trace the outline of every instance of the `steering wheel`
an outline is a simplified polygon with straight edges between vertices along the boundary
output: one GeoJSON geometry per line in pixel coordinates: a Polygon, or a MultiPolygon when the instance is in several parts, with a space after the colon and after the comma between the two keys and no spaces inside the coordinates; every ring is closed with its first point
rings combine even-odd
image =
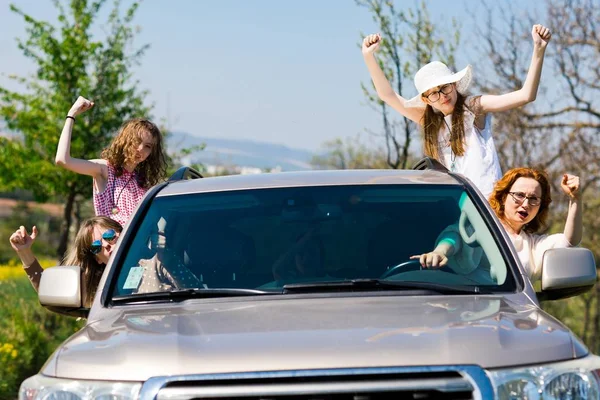
{"type": "Polygon", "coordinates": [[[409,271],[412,270],[423,270],[419,259],[413,259],[411,260],[405,261],[399,264],[389,268],[380,276],[380,279],[385,279],[391,276],[403,272],[407,272],[401,270],[405,269],[409,271]]]}

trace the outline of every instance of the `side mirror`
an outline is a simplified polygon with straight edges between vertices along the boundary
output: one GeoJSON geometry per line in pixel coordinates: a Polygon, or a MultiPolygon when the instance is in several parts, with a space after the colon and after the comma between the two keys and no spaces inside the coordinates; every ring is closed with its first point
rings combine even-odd
{"type": "Polygon", "coordinates": [[[546,250],[543,257],[542,268],[541,291],[538,295],[540,300],[553,300],[571,297],[585,292],[592,288],[596,282],[597,276],[595,262],[593,254],[590,250],[583,248],[562,248],[546,250]]]}
{"type": "Polygon", "coordinates": [[[82,317],[87,317],[89,310],[82,308],[81,289],[81,270],[79,266],[56,266],[44,269],[41,277],[38,289],[38,295],[40,303],[45,307],[54,312],[71,316],[82,317]]]}

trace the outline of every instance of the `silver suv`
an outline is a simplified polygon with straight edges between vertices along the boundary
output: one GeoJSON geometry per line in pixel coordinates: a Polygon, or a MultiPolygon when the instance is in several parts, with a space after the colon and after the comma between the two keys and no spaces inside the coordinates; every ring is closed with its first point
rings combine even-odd
{"type": "Polygon", "coordinates": [[[594,355],[564,325],[540,309],[539,300],[566,298],[586,291],[597,282],[593,254],[584,248],[548,250],[544,256],[541,288],[537,293],[525,274],[510,240],[484,198],[463,176],[436,169],[427,159],[415,171],[369,170],[321,171],[201,178],[191,170],[182,170],[170,181],[151,189],[122,233],[90,310],[80,309],[80,283],[77,267],[52,267],[44,272],[39,292],[40,302],[55,309],[87,315],[87,324],[57,349],[38,374],[21,383],[20,399],[406,399],[597,399],[600,395],[600,358],[594,355]],[[453,268],[424,269],[410,256],[429,251],[444,228],[457,223],[465,242],[482,253],[473,267],[473,260],[455,260],[453,268]]]}

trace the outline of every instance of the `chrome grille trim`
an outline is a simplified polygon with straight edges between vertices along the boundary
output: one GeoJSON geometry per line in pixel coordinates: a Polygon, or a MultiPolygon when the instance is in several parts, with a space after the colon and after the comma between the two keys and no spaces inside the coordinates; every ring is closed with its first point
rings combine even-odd
{"type": "Polygon", "coordinates": [[[252,385],[216,386],[185,388],[169,388],[161,389],[158,396],[158,400],[186,400],[192,398],[222,398],[252,396],[250,397],[263,396],[306,395],[313,393],[320,393],[335,394],[361,392],[381,392],[397,390],[439,390],[444,392],[473,391],[473,387],[461,377],[446,379],[431,379],[408,382],[393,380],[354,382],[301,383],[279,384],[260,384],[252,385]]]}
{"type": "Polygon", "coordinates": [[[494,399],[494,392],[491,382],[483,369],[477,366],[462,366],[451,366],[362,368],[257,372],[222,374],[208,374],[156,377],[145,382],[140,393],[140,400],[178,400],[207,397],[216,398],[255,396],[298,395],[321,393],[344,393],[360,391],[381,392],[397,390],[436,390],[444,392],[454,392],[472,390],[474,400],[494,399]],[[388,377],[384,375],[407,375],[441,373],[459,373],[458,377],[426,377],[411,376],[406,379],[396,377],[388,377]],[[328,378],[326,382],[293,382],[277,383],[277,379],[293,379],[297,378],[328,378]],[[360,377],[364,379],[360,381],[336,381],[336,377],[360,377]],[[198,385],[177,388],[177,383],[184,384],[198,383],[198,385]]]}

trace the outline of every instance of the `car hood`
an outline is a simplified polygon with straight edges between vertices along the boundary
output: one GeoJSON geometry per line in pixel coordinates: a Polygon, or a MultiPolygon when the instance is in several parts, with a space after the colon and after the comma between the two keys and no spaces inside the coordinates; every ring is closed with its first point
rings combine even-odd
{"type": "Polygon", "coordinates": [[[362,297],[324,297],[316,298],[275,296],[255,299],[243,298],[191,300],[175,304],[131,305],[102,310],[102,318],[91,322],[62,345],[45,365],[43,372],[48,375],[69,378],[143,381],[153,376],[335,368],[472,364],[488,368],[540,363],[575,358],[588,352],[564,326],[522,296],[513,295],[511,300],[503,296],[372,296],[362,297]]]}

